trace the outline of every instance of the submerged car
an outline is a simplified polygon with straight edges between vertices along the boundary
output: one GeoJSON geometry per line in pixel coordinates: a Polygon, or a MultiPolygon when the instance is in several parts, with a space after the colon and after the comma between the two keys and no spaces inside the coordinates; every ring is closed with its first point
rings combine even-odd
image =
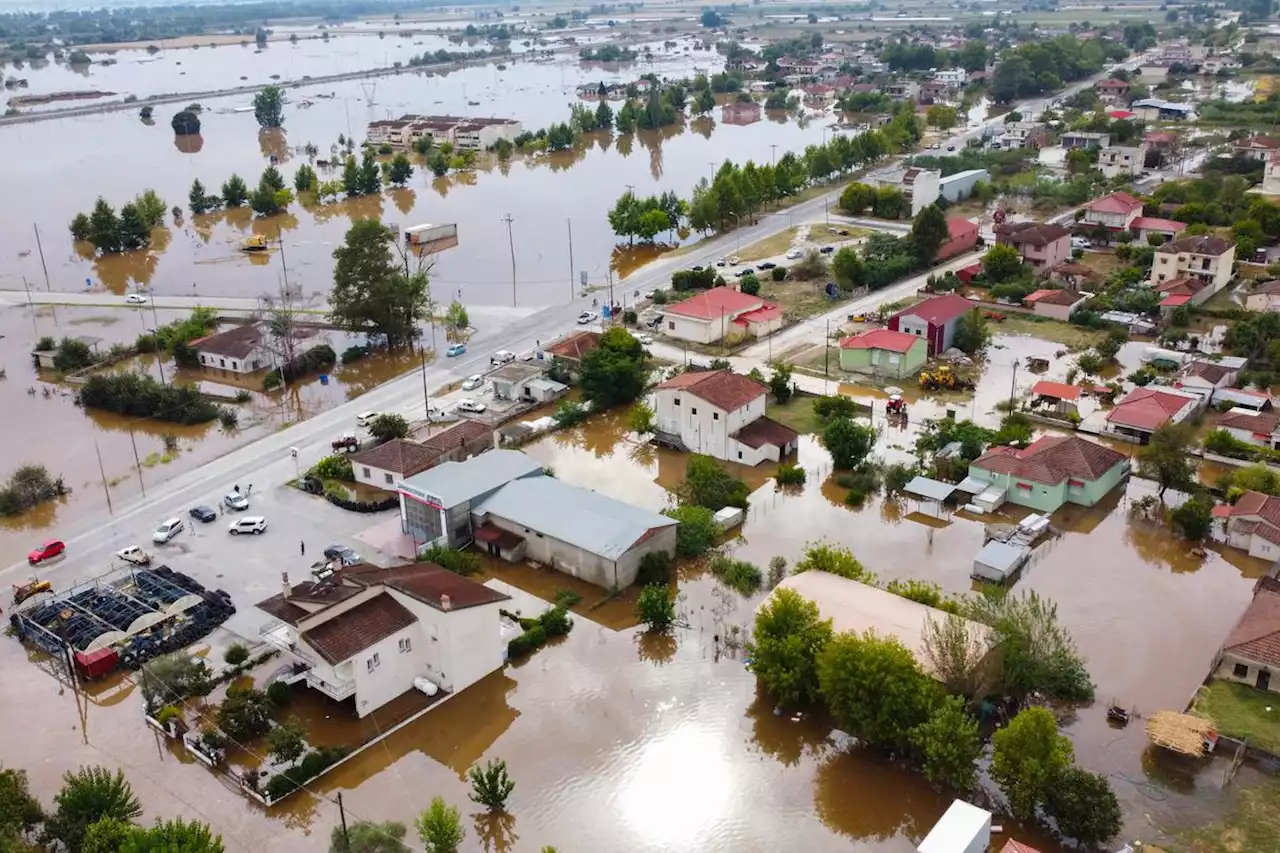
{"type": "Polygon", "coordinates": [[[62,554],[65,550],[65,543],[60,540],[47,540],[38,547],[29,552],[27,559],[30,564],[34,565],[62,554]]]}

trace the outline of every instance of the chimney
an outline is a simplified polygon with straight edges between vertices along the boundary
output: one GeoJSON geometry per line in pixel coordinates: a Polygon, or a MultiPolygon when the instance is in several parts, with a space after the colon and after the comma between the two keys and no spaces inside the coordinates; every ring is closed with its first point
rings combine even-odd
{"type": "Polygon", "coordinates": [[[451,598],[448,594],[441,594],[440,599],[440,608],[444,611],[450,611],[452,607],[451,598]]]}
{"type": "Polygon", "coordinates": [[[282,597],[286,600],[290,598],[291,588],[287,572],[282,572],[282,597]]]}

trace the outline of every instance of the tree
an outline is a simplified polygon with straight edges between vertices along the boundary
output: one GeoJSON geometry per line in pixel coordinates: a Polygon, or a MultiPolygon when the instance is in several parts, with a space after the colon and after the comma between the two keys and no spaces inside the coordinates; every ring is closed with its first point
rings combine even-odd
{"type": "Polygon", "coordinates": [[[718,28],[726,25],[726,20],[715,10],[709,9],[702,12],[700,20],[702,26],[706,28],[718,28]]]}
{"type": "Polygon", "coordinates": [[[198,179],[194,179],[189,192],[189,207],[192,213],[197,215],[205,213],[219,206],[222,200],[216,195],[212,196],[208,195],[204,186],[198,179]]]}
{"type": "Polygon", "coordinates": [[[277,762],[292,764],[304,755],[307,749],[305,738],[307,730],[297,723],[290,721],[273,726],[267,735],[267,745],[269,753],[277,762]]]}
{"type": "Polygon", "coordinates": [[[176,135],[196,135],[200,133],[201,125],[199,118],[194,111],[184,110],[175,114],[171,122],[171,127],[176,135]]]}
{"type": "Polygon", "coordinates": [[[636,615],[640,622],[646,625],[647,632],[660,633],[669,629],[675,620],[675,608],[669,589],[664,585],[653,584],[645,586],[637,600],[636,615]]]}
{"type": "Polygon", "coordinates": [[[221,191],[223,204],[230,208],[240,207],[245,203],[248,197],[248,187],[241,177],[234,173],[222,184],[221,191]]]}
{"type": "Polygon", "coordinates": [[[507,800],[515,787],[515,783],[509,778],[505,760],[493,759],[486,763],[483,769],[478,766],[472,766],[468,772],[472,787],[469,797],[473,802],[486,807],[492,812],[504,811],[507,800]]]}
{"type": "Polygon", "coordinates": [[[785,405],[792,397],[794,393],[794,386],[792,382],[792,367],[784,362],[775,362],[771,365],[772,369],[769,381],[769,386],[776,402],[781,405],[785,405]]]}
{"type": "Polygon", "coordinates": [[[714,93],[708,88],[700,90],[694,100],[693,112],[697,114],[704,114],[713,110],[716,105],[716,101],[714,93]]]}
{"type": "Polygon", "coordinates": [[[654,432],[656,427],[655,414],[652,408],[642,401],[638,401],[632,408],[628,415],[628,425],[631,430],[642,435],[654,432]]]}
{"type": "Polygon", "coordinates": [[[126,251],[136,250],[147,245],[150,239],[150,231],[134,203],[126,203],[121,208],[119,220],[119,228],[116,245],[119,250],[126,251]]]}
{"type": "Polygon", "coordinates": [[[647,354],[638,340],[622,327],[614,327],[602,333],[598,347],[584,354],[579,364],[579,380],[584,398],[600,409],[637,400],[644,391],[648,377],[647,354]]]}
{"type": "Polygon", "coordinates": [[[381,823],[362,820],[354,823],[347,828],[338,825],[331,832],[329,853],[402,853],[407,849],[403,841],[408,829],[402,823],[391,821],[381,823]]]}
{"type": "Polygon", "coordinates": [[[832,637],[831,620],[821,620],[817,605],[805,599],[792,589],[780,588],[775,591],[757,613],[753,641],[746,647],[751,659],[749,666],[767,692],[782,705],[789,706],[813,703],[819,698],[817,660],[832,637]]]}
{"type": "Polygon", "coordinates": [[[1149,443],[1139,449],[1137,471],[1138,476],[1156,481],[1159,486],[1158,496],[1162,499],[1166,489],[1189,490],[1194,487],[1196,462],[1187,453],[1193,443],[1193,431],[1191,425],[1170,423],[1156,429],[1152,435],[1149,443]]]}
{"type": "Polygon", "coordinates": [[[386,441],[394,439],[403,439],[409,435],[409,426],[407,421],[402,415],[391,413],[384,413],[378,415],[370,424],[368,429],[372,437],[380,441],[386,441]]]}
{"type": "Polygon", "coordinates": [[[87,214],[82,212],[76,214],[70,224],[69,229],[74,241],[87,241],[90,233],[90,220],[87,214]]]}
{"type": "Polygon", "coordinates": [[[817,660],[819,690],[829,710],[840,728],[874,746],[900,748],[908,745],[910,731],[927,720],[939,697],[937,689],[923,673],[911,652],[897,638],[877,636],[872,630],[861,634],[849,632],[836,635],[827,643],[817,660]]]}
{"type": "Polygon", "coordinates": [[[866,184],[855,182],[850,184],[842,191],[839,201],[839,206],[850,214],[861,215],[876,202],[876,189],[866,184]]]}
{"type": "Polygon", "coordinates": [[[377,219],[362,219],[356,221],[347,232],[342,246],[335,249],[334,284],[329,300],[331,321],[348,331],[384,337],[392,350],[412,341],[421,322],[430,316],[430,291],[426,271],[409,272],[406,264],[397,263],[393,256],[394,234],[377,219]]]}
{"type": "Polygon", "coordinates": [[[49,837],[61,841],[72,851],[79,851],[88,827],[106,817],[123,822],[130,822],[141,814],[141,806],[130,785],[120,770],[113,772],[102,766],[92,766],[64,774],[62,788],[54,799],[55,810],[46,823],[45,830],[49,837]]]}
{"type": "Polygon", "coordinates": [[[460,819],[458,809],[447,805],[443,798],[438,796],[433,798],[429,807],[417,816],[415,824],[419,837],[428,853],[455,853],[465,836],[460,819]]]}
{"type": "Polygon", "coordinates": [[[1044,806],[1045,813],[1054,819],[1060,832],[1086,848],[1097,847],[1115,837],[1122,829],[1122,814],[1117,798],[1106,777],[1074,766],[1061,770],[1048,790],[1044,806]]]}
{"type": "Polygon", "coordinates": [[[989,649],[988,642],[973,630],[969,621],[954,614],[949,613],[939,621],[927,616],[923,639],[923,653],[937,677],[949,691],[970,698],[980,698],[983,691],[981,667],[989,649]]]}
{"type": "Polygon", "coordinates": [[[994,747],[990,774],[1007,798],[1012,812],[1019,820],[1032,821],[1038,807],[1045,803],[1056,780],[1072,764],[1074,753],[1070,739],[1059,734],[1055,717],[1048,708],[1032,707],[1019,712],[1005,728],[997,730],[993,738],[994,747]]]}
{"type": "Polygon", "coordinates": [[[840,290],[848,292],[865,285],[867,281],[867,277],[863,262],[856,250],[848,246],[844,246],[835,252],[831,264],[831,272],[840,290]]]}
{"type": "Polygon", "coordinates": [[[976,784],[976,763],[983,751],[978,724],[965,710],[963,700],[955,696],[947,696],[934,710],[928,719],[911,730],[909,740],[921,758],[923,772],[930,781],[962,792],[970,790],[976,784]]]}
{"type": "Polygon", "coordinates": [[[1170,524],[1183,538],[1195,542],[1201,541],[1209,536],[1212,530],[1213,522],[1212,512],[1215,505],[1213,498],[1205,492],[1199,490],[1170,513],[1170,524]]]}
{"type": "Polygon", "coordinates": [[[454,300],[449,305],[446,310],[445,321],[446,325],[451,329],[461,331],[469,328],[469,318],[468,313],[465,307],[461,302],[454,300]]]}
{"type": "Polygon", "coordinates": [[[208,825],[195,821],[188,822],[178,818],[170,821],[157,820],[154,826],[147,828],[134,827],[118,849],[118,853],[173,853],[177,851],[184,853],[224,853],[225,849],[220,835],[214,835],[208,825]]]}
{"type": "Polygon", "coordinates": [[[823,444],[831,455],[836,469],[850,470],[856,468],[871,453],[879,433],[871,426],[859,423],[849,418],[836,418],[826,425],[822,434],[823,444]]]}
{"type": "Polygon", "coordinates": [[[945,214],[935,203],[925,206],[915,217],[912,226],[911,235],[922,257],[931,263],[950,236],[949,228],[945,214]]]}
{"type": "Polygon", "coordinates": [[[111,253],[120,251],[120,221],[112,207],[100,196],[96,201],[93,209],[89,217],[88,234],[88,240],[102,253],[111,253]]]}
{"type": "Polygon", "coordinates": [[[1056,605],[1032,591],[1022,595],[984,595],[966,599],[962,615],[993,628],[995,632],[993,643],[1001,648],[1001,688],[1019,698],[1037,690],[1060,701],[1084,702],[1094,699],[1094,686],[1071,636],[1059,623],[1056,605]]]}
{"type": "Polygon", "coordinates": [[[134,824],[108,817],[95,822],[86,829],[79,853],[120,853],[124,846],[138,830],[134,824]]]}
{"type": "Polygon", "coordinates": [[[44,821],[45,817],[39,801],[30,793],[26,771],[4,767],[0,772],[0,850],[8,850],[3,843],[8,839],[31,832],[37,825],[44,821]]]}
{"type": "Polygon", "coordinates": [[[248,739],[265,734],[271,729],[271,714],[273,706],[263,691],[236,686],[228,687],[225,699],[219,704],[216,714],[217,725],[227,736],[237,739],[248,739]]]}
{"type": "Polygon", "coordinates": [[[135,199],[133,203],[142,221],[148,229],[160,226],[164,223],[164,216],[169,208],[153,189],[147,189],[135,199]]]}
{"type": "Polygon", "coordinates": [[[682,503],[704,507],[714,512],[729,506],[746,509],[750,492],[746,483],[728,472],[711,456],[700,454],[692,454],[687,461],[684,481],[675,490],[682,503]]]}
{"type": "Polygon", "coordinates": [[[926,113],[926,119],[929,124],[942,130],[947,130],[955,127],[958,121],[958,114],[956,108],[943,105],[936,104],[929,107],[926,113]]]}
{"type": "Polygon", "coordinates": [[[716,522],[713,511],[703,506],[686,504],[677,507],[664,510],[663,514],[678,521],[676,551],[679,556],[690,557],[700,556],[714,547],[722,531],[716,522]]]}
{"type": "Polygon", "coordinates": [[[403,152],[399,152],[394,157],[391,162],[389,175],[390,183],[399,186],[405,185],[413,175],[414,169],[407,156],[403,152]]]}
{"type": "Polygon", "coordinates": [[[613,111],[606,101],[601,101],[596,110],[596,122],[598,129],[608,131],[612,129],[614,117],[613,111]]]}
{"type": "Polygon", "coordinates": [[[982,351],[990,341],[990,334],[987,322],[980,309],[974,308],[964,314],[959,320],[953,341],[955,347],[970,355],[974,355],[982,351]]]}
{"type": "Polygon", "coordinates": [[[260,127],[264,129],[283,127],[283,102],[284,91],[280,86],[269,85],[255,95],[253,101],[254,115],[260,127]]]}
{"type": "Polygon", "coordinates": [[[318,188],[319,183],[317,174],[311,166],[307,164],[302,164],[295,173],[294,184],[294,188],[298,193],[309,192],[315,192],[318,188]]]}
{"type": "Polygon", "coordinates": [[[1022,272],[1022,257],[1016,248],[1010,245],[998,244],[989,249],[982,258],[983,275],[994,285],[1017,277],[1022,272]]]}

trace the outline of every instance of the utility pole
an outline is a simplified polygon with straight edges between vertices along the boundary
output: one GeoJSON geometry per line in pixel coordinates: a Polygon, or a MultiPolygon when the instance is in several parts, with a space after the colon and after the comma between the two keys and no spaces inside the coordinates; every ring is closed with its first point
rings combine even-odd
{"type": "Polygon", "coordinates": [[[342,793],[338,792],[336,796],[337,802],[339,808],[344,844],[349,850],[349,838],[347,825],[345,815],[342,793]]]}
{"type": "Polygon", "coordinates": [[[140,461],[136,445],[136,439],[134,431],[131,429],[129,432],[137,471],[141,490],[144,498],[146,496],[145,485],[143,480],[140,461]]]}
{"type": "Polygon", "coordinates": [[[46,283],[46,290],[51,291],[50,281],[39,232],[38,225],[33,223],[33,230],[34,230],[39,254],[46,283]]]}
{"type": "Polygon", "coordinates": [[[573,252],[573,244],[571,219],[566,219],[568,230],[568,242],[570,269],[570,297],[572,302],[574,294],[574,282],[575,268],[573,252]]]}
{"type": "Polygon", "coordinates": [[[113,509],[106,477],[99,445],[96,439],[94,443],[100,470],[100,474],[108,506],[109,512],[113,513],[113,509]]]}
{"type": "Polygon", "coordinates": [[[516,261],[515,259],[512,226],[513,220],[509,212],[501,221],[506,223],[508,229],[509,245],[511,259],[512,277],[512,301],[513,307],[517,305],[516,284],[516,261]]]}
{"type": "Polygon", "coordinates": [[[776,144],[770,144],[771,152],[771,166],[776,166],[776,144]]]}
{"type": "Polygon", "coordinates": [[[1015,360],[1013,364],[1013,373],[1011,381],[1011,385],[1009,403],[1009,413],[1011,414],[1014,410],[1014,400],[1016,392],[1016,378],[1019,362],[1015,360]]]}
{"type": "Polygon", "coordinates": [[[424,417],[429,425],[431,421],[430,416],[430,411],[429,396],[426,373],[425,348],[420,348],[421,364],[421,373],[423,386],[424,402],[424,417]]]}

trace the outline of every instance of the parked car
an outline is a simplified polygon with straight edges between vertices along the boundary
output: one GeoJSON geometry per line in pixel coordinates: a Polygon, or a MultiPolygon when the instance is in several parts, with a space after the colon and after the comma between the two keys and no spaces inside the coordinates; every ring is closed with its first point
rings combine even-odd
{"type": "Polygon", "coordinates": [[[757,265],[759,270],[770,270],[776,267],[777,263],[765,261],[767,262],[762,262],[757,265]]]}
{"type": "Polygon", "coordinates": [[[217,514],[214,509],[205,505],[197,505],[189,510],[189,516],[201,522],[206,523],[216,520],[217,514]]]}
{"type": "Polygon", "coordinates": [[[755,271],[752,267],[748,266],[736,271],[735,276],[740,278],[749,275],[754,274],[755,271]]]}
{"type": "Polygon", "coordinates": [[[704,268],[702,265],[696,265],[691,268],[691,271],[696,273],[698,272],[702,272],[704,268]]]}
{"type": "Polygon", "coordinates": [[[446,354],[447,357],[454,357],[462,355],[466,352],[466,345],[459,342],[448,347],[446,354]]]}
{"type": "Polygon", "coordinates": [[[725,257],[720,257],[716,262],[716,266],[720,267],[724,267],[726,265],[727,261],[725,257]]]}
{"type": "Polygon", "coordinates": [[[247,497],[243,494],[239,492],[232,492],[223,497],[223,505],[229,509],[235,511],[243,511],[249,509],[249,502],[247,497]]]}
{"type": "Polygon", "coordinates": [[[485,411],[486,407],[483,403],[470,399],[463,399],[458,402],[457,407],[459,411],[475,413],[481,413],[485,411]]]}
{"type": "Polygon", "coordinates": [[[247,516],[233,521],[229,526],[229,533],[232,535],[238,535],[242,533],[248,533],[256,535],[265,532],[267,526],[266,519],[261,516],[247,516]]]}
{"type": "Polygon", "coordinates": [[[325,549],[323,553],[324,557],[329,560],[338,560],[344,565],[353,565],[361,562],[361,558],[353,549],[348,546],[337,544],[332,544],[325,549]]]}
{"type": "Polygon", "coordinates": [[[495,353],[491,356],[491,365],[503,365],[515,360],[516,356],[513,352],[503,350],[495,353]]]}
{"type": "Polygon", "coordinates": [[[153,534],[152,539],[153,543],[160,544],[164,544],[170,541],[180,532],[184,529],[184,524],[180,518],[175,517],[162,522],[153,534]]]}
{"type": "Polygon", "coordinates": [[[1075,236],[1071,238],[1070,244],[1072,249],[1089,249],[1093,247],[1092,241],[1084,237],[1075,236]]]}
{"type": "Polygon", "coordinates": [[[646,345],[653,343],[653,337],[648,334],[642,333],[634,335],[635,339],[639,342],[646,345]]]}
{"type": "Polygon", "coordinates": [[[728,263],[735,266],[740,263],[739,257],[735,255],[736,256],[732,256],[728,259],[728,263]]]}
{"type": "Polygon", "coordinates": [[[586,325],[598,319],[598,313],[587,311],[582,311],[577,318],[577,323],[581,325],[586,325]]]}
{"type": "Polygon", "coordinates": [[[462,390],[473,390],[481,387],[484,383],[484,377],[479,374],[469,376],[461,385],[462,390]]]}
{"type": "Polygon", "coordinates": [[[138,566],[146,566],[150,564],[152,560],[152,556],[137,545],[124,548],[116,552],[116,556],[122,560],[138,566]]]}
{"type": "Polygon", "coordinates": [[[821,254],[830,254],[834,252],[834,246],[824,246],[819,249],[821,254]]]}
{"type": "Polygon", "coordinates": [[[793,248],[786,253],[785,258],[788,260],[795,260],[803,257],[803,252],[797,248],[793,248]]]}
{"type": "Polygon", "coordinates": [[[29,552],[27,559],[30,565],[34,565],[62,554],[65,550],[65,543],[60,540],[47,540],[38,547],[29,552]]]}
{"type": "Polygon", "coordinates": [[[126,303],[129,304],[142,305],[148,303],[148,298],[144,295],[136,293],[127,295],[126,299],[126,303]]]}
{"type": "Polygon", "coordinates": [[[370,411],[372,412],[365,412],[357,415],[356,421],[358,427],[366,427],[378,417],[380,413],[370,411]]]}

